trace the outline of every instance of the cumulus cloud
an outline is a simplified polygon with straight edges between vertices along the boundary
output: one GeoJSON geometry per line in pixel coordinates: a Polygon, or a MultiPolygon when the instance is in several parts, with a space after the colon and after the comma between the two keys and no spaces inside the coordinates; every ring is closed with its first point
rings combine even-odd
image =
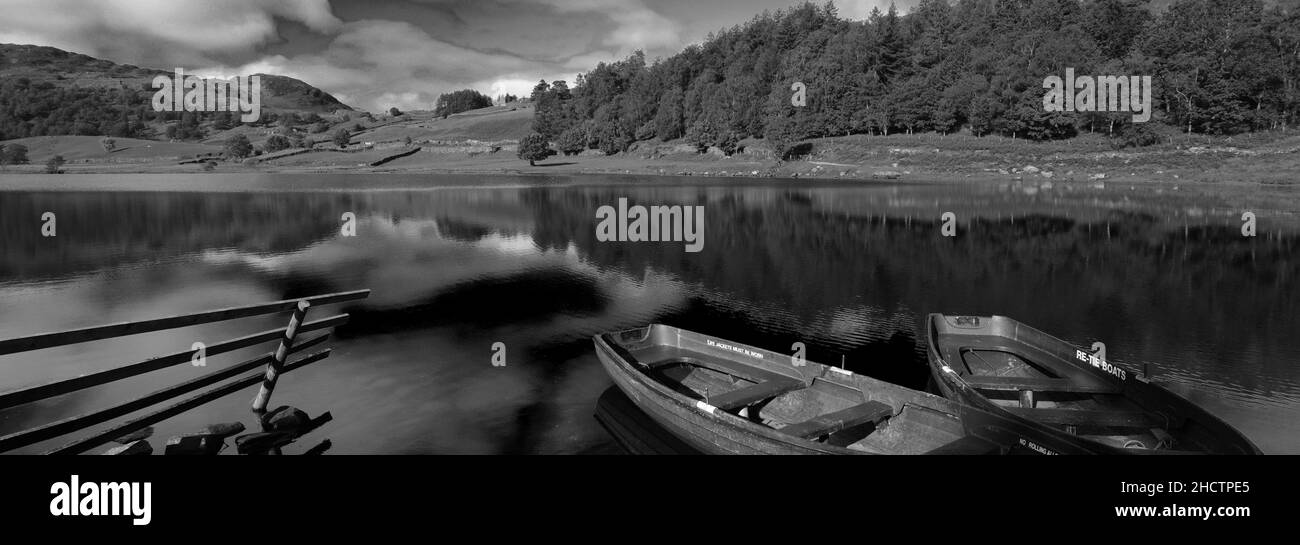
{"type": "Polygon", "coordinates": [[[640,0],[539,0],[543,3],[551,6],[563,13],[574,12],[597,12],[606,16],[616,25],[609,32],[605,39],[606,44],[617,47],[619,53],[627,53],[637,49],[654,49],[680,46],[679,29],[677,23],[651,9],[640,0]]]}
{"type": "Polygon", "coordinates": [[[329,91],[345,103],[375,111],[395,106],[403,110],[428,108],[440,93],[461,88],[473,88],[487,92],[526,95],[536,81],[533,77],[540,72],[537,64],[513,55],[487,53],[448,43],[434,38],[410,23],[366,20],[343,24],[338,34],[322,52],[289,57],[276,55],[238,66],[209,68],[202,71],[206,75],[272,73],[298,78],[329,91]]]}
{"type": "Polygon", "coordinates": [[[123,52],[146,58],[139,61],[193,61],[207,58],[209,53],[224,53],[250,50],[276,37],[276,19],[297,22],[317,31],[328,33],[343,23],[330,12],[328,0],[224,0],[220,2],[179,2],[170,0],[3,0],[3,16],[0,20],[0,42],[36,43],[69,49],[88,54],[105,56],[123,52]]]}

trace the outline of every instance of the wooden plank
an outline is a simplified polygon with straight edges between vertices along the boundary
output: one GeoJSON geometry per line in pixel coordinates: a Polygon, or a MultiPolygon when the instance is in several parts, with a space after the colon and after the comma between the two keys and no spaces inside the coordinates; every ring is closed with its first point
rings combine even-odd
{"type": "MultiPolygon", "coordinates": [[[[112,407],[89,413],[72,417],[34,428],[14,433],[0,438],[0,452],[10,451],[90,427],[108,421],[216,383],[226,379],[263,366],[272,360],[272,354],[266,354],[257,358],[215,371],[176,385],[156,391],[131,401],[112,407]]],[[[293,353],[313,347],[322,343],[330,336],[326,333],[298,344],[288,351],[293,353]]]]}
{"type": "Polygon", "coordinates": [[[774,379],[734,390],[715,396],[710,396],[707,402],[711,405],[723,410],[730,410],[748,406],[755,403],[785,394],[792,391],[804,388],[804,383],[791,379],[774,379]]]}
{"type": "Polygon", "coordinates": [[[880,422],[894,415],[893,407],[877,401],[869,401],[845,409],[822,415],[807,421],[790,425],[780,429],[779,431],[802,438],[809,439],[817,437],[870,422],[880,422]]]}
{"type": "Polygon", "coordinates": [[[1145,428],[1162,428],[1168,424],[1156,415],[1142,411],[1130,410],[1093,410],[1050,408],[1032,408],[1006,407],[1005,409],[1018,416],[1045,424],[1102,427],[1145,428]]]}
{"type": "Polygon", "coordinates": [[[1074,380],[1059,378],[996,377],[992,376],[968,376],[961,377],[968,384],[977,390],[1006,391],[1016,392],[1023,391],[1097,394],[1117,394],[1122,393],[1122,388],[1117,385],[1095,382],[1083,383],[1074,380]]]}
{"type": "Polygon", "coordinates": [[[162,318],[96,326],[66,331],[44,333],[0,341],[0,355],[16,353],[124,336],[217,322],[246,317],[290,311],[295,309],[299,301],[307,301],[314,306],[364,299],[371,291],[366,289],[247,306],[235,307],[162,318]]]}
{"type": "MultiPolygon", "coordinates": [[[[165,408],[111,427],[48,452],[46,454],[79,454],[111,441],[115,438],[157,423],[194,408],[260,383],[263,377],[263,372],[257,372],[186,399],[165,408]]],[[[330,356],[331,349],[325,349],[302,358],[284,367],[281,371],[286,373],[330,356]]]]}
{"type": "MultiPolygon", "coordinates": [[[[140,362],[68,379],[53,382],[0,394],[0,409],[7,408],[100,385],[149,372],[185,363],[190,362],[195,350],[186,350],[140,362]]],[[[279,328],[205,346],[205,354],[209,357],[279,339],[283,336],[286,328],[279,328]]],[[[330,328],[347,323],[348,314],[334,316],[306,323],[299,328],[299,332],[307,332],[330,328]]]]}

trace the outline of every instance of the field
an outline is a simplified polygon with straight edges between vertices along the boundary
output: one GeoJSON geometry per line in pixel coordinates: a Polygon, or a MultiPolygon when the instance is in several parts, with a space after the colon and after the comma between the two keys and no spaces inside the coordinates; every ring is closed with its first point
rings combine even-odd
{"type": "MultiPolygon", "coordinates": [[[[636,143],[626,152],[608,157],[591,149],[577,156],[556,155],[533,166],[515,157],[513,141],[530,130],[533,111],[528,104],[512,103],[439,118],[428,112],[409,112],[398,117],[379,116],[372,120],[350,120],[335,126],[363,127],[353,134],[351,151],[370,144],[374,148],[345,154],[326,141],[330,133],[311,135],[318,142],[314,152],[249,163],[218,161],[215,172],[329,172],[602,173],[747,177],[800,177],[873,180],[894,179],[922,181],[963,179],[1052,183],[1246,183],[1293,187],[1300,179],[1300,132],[1260,133],[1234,137],[1165,134],[1163,143],[1143,148],[1114,149],[1111,139],[1101,135],[1085,135],[1065,141],[1035,142],[999,137],[930,134],[877,136],[859,135],[817,139],[802,143],[793,159],[778,164],[761,140],[744,140],[740,152],[728,158],[716,150],[701,154],[682,141],[636,143]],[[421,151],[376,167],[369,164],[403,151],[408,137],[421,151]]],[[[200,154],[219,153],[225,138],[243,132],[257,146],[269,136],[270,129],[239,127],[200,142],[164,142],[118,138],[114,152],[105,151],[98,136],[39,137],[10,141],[28,146],[31,164],[6,167],[10,172],[41,172],[47,158],[59,153],[67,160],[66,173],[120,172],[203,172],[203,164],[179,164],[200,154]]]]}

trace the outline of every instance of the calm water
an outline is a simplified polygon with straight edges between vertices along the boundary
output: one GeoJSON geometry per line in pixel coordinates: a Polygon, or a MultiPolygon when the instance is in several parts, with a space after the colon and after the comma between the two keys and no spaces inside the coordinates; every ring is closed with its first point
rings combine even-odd
{"type": "MultiPolygon", "coordinates": [[[[1117,185],[885,185],[656,178],[403,176],[156,176],[0,177],[0,338],[358,288],[374,289],[368,301],[346,307],[353,321],[337,331],[333,357],[284,377],[272,403],[334,413],[335,421],[289,450],[300,451],[328,436],[336,453],[575,453],[616,451],[592,416],[595,399],[610,383],[593,356],[590,337],[600,332],[661,322],[779,351],[802,340],[814,362],[847,363],[849,369],[922,389],[927,382],[920,322],[924,312],[1006,314],[1082,346],[1103,340],[1111,360],[1153,376],[1241,429],[1268,453],[1300,453],[1300,243],[1295,194],[1229,187],[1224,195],[1117,185]],[[595,240],[595,210],[624,196],[634,204],[705,204],[705,250],[686,254],[681,243],[608,243],[595,240]],[[1240,237],[1241,210],[1255,211],[1260,233],[1252,239],[1240,237]],[[958,237],[939,236],[939,216],[949,210],[958,216],[958,237]],[[357,237],[339,236],[339,215],[351,211],[358,217],[357,237]],[[57,212],[58,237],[40,238],[40,215],[57,212]],[[491,366],[493,342],[507,344],[507,367],[491,366]]],[[[46,382],[282,325],[278,316],[0,358],[0,391],[46,382]]],[[[206,370],[186,365],[106,387],[0,413],[0,434],[84,412],[244,359],[244,352],[214,357],[206,370]]],[[[222,420],[250,423],[251,389],[158,426],[156,449],[166,437],[222,420]]]]}

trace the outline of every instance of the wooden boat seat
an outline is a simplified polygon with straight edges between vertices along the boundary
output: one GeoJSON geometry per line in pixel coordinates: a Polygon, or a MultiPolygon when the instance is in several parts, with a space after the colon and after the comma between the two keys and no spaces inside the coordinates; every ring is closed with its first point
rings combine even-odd
{"type": "Polygon", "coordinates": [[[1142,411],[1130,410],[1088,410],[1074,409],[1005,407],[1005,409],[1015,415],[1046,424],[1100,427],[1135,428],[1164,428],[1170,424],[1158,415],[1142,411]]]}
{"type": "Polygon", "coordinates": [[[969,385],[978,390],[1001,391],[1025,391],[1071,393],[1096,394],[1122,394],[1122,387],[1101,382],[1083,383],[1069,379],[1057,378],[1037,378],[1003,377],[968,375],[963,378],[969,385]]]}
{"type": "Polygon", "coordinates": [[[879,423],[893,416],[894,412],[892,406],[876,401],[869,401],[848,408],[822,415],[807,421],[790,425],[780,429],[783,433],[806,439],[810,439],[836,432],[868,423],[879,423]]]}
{"type": "Polygon", "coordinates": [[[708,403],[720,409],[727,411],[744,407],[806,387],[803,382],[787,378],[782,379],[774,379],[744,387],[709,398],[708,403]]]}

